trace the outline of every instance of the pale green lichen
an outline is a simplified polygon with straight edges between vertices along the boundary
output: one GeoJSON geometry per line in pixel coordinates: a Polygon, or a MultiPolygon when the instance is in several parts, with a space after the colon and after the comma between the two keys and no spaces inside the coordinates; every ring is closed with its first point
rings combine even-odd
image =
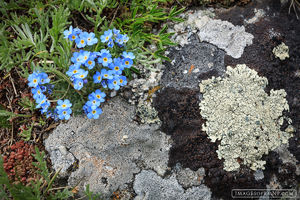
{"type": "Polygon", "coordinates": [[[145,102],[143,103],[139,103],[137,107],[136,113],[142,123],[149,124],[160,123],[160,119],[158,117],[158,113],[154,107],[152,107],[150,103],[145,102]]]}
{"type": "MultiPolygon", "coordinates": [[[[285,118],[282,113],[285,110],[289,110],[288,102],[285,98],[287,93],[282,89],[278,90],[271,90],[269,96],[264,90],[269,81],[263,77],[259,77],[256,71],[252,70],[245,65],[237,65],[236,68],[228,67],[224,78],[218,77],[219,78],[212,77],[211,79],[202,81],[200,85],[200,92],[203,93],[203,99],[200,104],[201,114],[207,121],[203,126],[203,130],[206,131],[212,142],[220,140],[217,152],[219,159],[224,159],[224,169],[228,171],[238,170],[240,166],[240,162],[254,170],[259,168],[264,169],[265,161],[261,160],[263,154],[267,154],[283,143],[288,143],[288,139],[291,137],[291,133],[281,131],[280,128],[285,118]]],[[[287,123],[292,123],[289,118],[287,123]]]]}
{"type": "Polygon", "coordinates": [[[273,54],[281,60],[286,60],[284,59],[289,58],[289,50],[288,46],[287,46],[283,43],[281,43],[281,44],[275,47],[272,52],[273,52],[273,54]]]}

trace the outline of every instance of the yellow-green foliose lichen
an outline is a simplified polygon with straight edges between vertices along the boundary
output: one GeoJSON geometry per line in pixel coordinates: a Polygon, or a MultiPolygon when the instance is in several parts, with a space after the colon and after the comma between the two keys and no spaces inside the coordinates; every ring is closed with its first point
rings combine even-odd
{"type": "MultiPolygon", "coordinates": [[[[285,118],[282,113],[285,110],[289,110],[288,102],[285,98],[287,93],[282,89],[278,90],[271,90],[269,96],[264,90],[268,82],[267,78],[258,76],[257,72],[242,64],[233,68],[228,65],[226,73],[224,78],[218,77],[213,77],[210,79],[202,81],[200,85],[200,92],[203,93],[203,99],[200,103],[200,113],[207,121],[202,127],[207,133],[212,142],[220,140],[217,152],[219,159],[224,159],[224,169],[228,171],[238,170],[241,163],[255,170],[259,168],[264,169],[265,161],[261,160],[263,154],[267,154],[283,143],[288,143],[288,139],[291,137],[291,133],[281,131],[280,128],[285,118]]],[[[289,118],[287,123],[292,123],[289,118]]]]}
{"type": "Polygon", "coordinates": [[[273,52],[273,54],[281,60],[286,60],[284,59],[289,58],[289,49],[287,45],[284,44],[286,43],[281,43],[281,44],[275,47],[272,52],[273,52]]]}

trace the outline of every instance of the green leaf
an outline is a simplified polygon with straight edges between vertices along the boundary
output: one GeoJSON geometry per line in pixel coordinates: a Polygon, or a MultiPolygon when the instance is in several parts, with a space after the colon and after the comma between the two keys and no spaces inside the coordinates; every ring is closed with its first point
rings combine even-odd
{"type": "Polygon", "coordinates": [[[135,7],[132,13],[132,18],[134,19],[136,16],[137,12],[139,8],[137,7],[135,7]]]}
{"type": "Polygon", "coordinates": [[[40,152],[38,148],[36,147],[35,146],[35,151],[36,153],[32,155],[32,156],[38,161],[32,164],[37,167],[39,169],[38,172],[47,182],[48,183],[50,182],[50,178],[48,169],[47,168],[47,164],[45,160],[44,161],[45,153],[46,152],[40,152]]]}
{"type": "Polygon", "coordinates": [[[9,120],[16,117],[31,117],[31,115],[19,114],[15,114],[15,113],[4,110],[0,110],[0,117],[8,117],[7,120],[9,120]]]}

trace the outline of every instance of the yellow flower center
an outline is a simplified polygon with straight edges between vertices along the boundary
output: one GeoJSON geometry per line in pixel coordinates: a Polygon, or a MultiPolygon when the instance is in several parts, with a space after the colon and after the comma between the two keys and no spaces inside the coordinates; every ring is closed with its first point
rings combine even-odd
{"type": "Polygon", "coordinates": [[[84,56],[85,61],[87,58],[87,56],[84,56]]]}
{"type": "Polygon", "coordinates": [[[106,57],[102,59],[104,60],[102,61],[107,62],[108,59],[106,57]]]}
{"type": "Polygon", "coordinates": [[[64,104],[61,106],[64,108],[67,106],[64,104]]]}
{"type": "Polygon", "coordinates": [[[95,102],[97,101],[93,100],[93,104],[97,103],[95,102]]]}
{"type": "Polygon", "coordinates": [[[116,65],[115,70],[118,71],[119,69],[118,65],[117,67],[116,65]]]}
{"type": "Polygon", "coordinates": [[[92,63],[92,61],[88,61],[88,64],[91,65],[92,63]]]}
{"type": "Polygon", "coordinates": [[[117,84],[117,81],[114,81],[113,84],[117,84]]]}
{"type": "Polygon", "coordinates": [[[90,38],[86,39],[89,41],[92,39],[90,38]]]}
{"type": "Polygon", "coordinates": [[[124,81],[121,79],[118,81],[121,83],[124,81]]]}
{"type": "Polygon", "coordinates": [[[73,72],[74,74],[77,73],[77,70],[74,70],[73,72]]]}
{"type": "Polygon", "coordinates": [[[101,97],[100,95],[96,95],[96,96],[99,100],[101,97]]]}
{"type": "Polygon", "coordinates": [[[80,61],[79,57],[78,59],[77,57],[77,61],[80,61]]]}
{"type": "Polygon", "coordinates": [[[84,40],[79,41],[83,44],[84,44],[84,40]]]}
{"type": "Polygon", "coordinates": [[[95,114],[96,112],[96,110],[93,110],[92,113],[95,114]]]}
{"type": "Polygon", "coordinates": [[[84,75],[80,75],[81,78],[84,78],[84,75]]]}
{"type": "Polygon", "coordinates": [[[36,83],[37,81],[37,79],[34,79],[33,82],[36,83]]]}
{"type": "Polygon", "coordinates": [[[66,111],[63,111],[64,116],[66,113],[66,111]]]}
{"type": "Polygon", "coordinates": [[[125,61],[125,64],[128,65],[129,63],[129,61],[125,61]]]}
{"type": "Polygon", "coordinates": [[[72,38],[73,39],[75,39],[77,37],[73,35],[72,38]]]}
{"type": "Polygon", "coordinates": [[[108,74],[105,74],[104,77],[108,77],[108,74]]]}
{"type": "Polygon", "coordinates": [[[108,38],[110,37],[106,37],[106,40],[110,39],[108,38]]]}
{"type": "Polygon", "coordinates": [[[38,90],[37,93],[40,94],[40,90],[38,90]]]}
{"type": "Polygon", "coordinates": [[[101,80],[101,76],[98,76],[98,80],[101,80]]]}

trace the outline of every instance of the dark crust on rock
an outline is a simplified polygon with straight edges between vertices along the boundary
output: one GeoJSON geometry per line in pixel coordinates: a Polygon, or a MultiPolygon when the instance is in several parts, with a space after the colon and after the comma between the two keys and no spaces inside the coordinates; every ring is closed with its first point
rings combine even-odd
{"type": "Polygon", "coordinates": [[[200,117],[199,102],[199,95],[198,91],[187,89],[177,90],[173,88],[166,88],[160,92],[154,102],[154,105],[162,122],[162,130],[168,134],[170,134],[174,142],[169,154],[169,167],[175,167],[176,163],[180,163],[183,168],[189,168],[195,171],[202,167],[205,168],[206,175],[204,180],[206,185],[212,190],[213,196],[217,197],[221,197],[225,199],[231,199],[231,190],[235,188],[265,188],[265,180],[259,181],[254,180],[253,171],[242,165],[240,172],[226,172],[223,168],[223,164],[224,160],[219,160],[216,152],[219,143],[212,143],[205,132],[202,131],[202,125],[205,121],[200,117]]]}
{"type": "Polygon", "coordinates": [[[203,74],[212,74],[215,76],[219,76],[225,73],[224,62],[225,51],[219,49],[215,46],[211,44],[203,42],[200,42],[196,34],[192,34],[188,40],[190,43],[184,46],[184,50],[176,50],[176,48],[171,48],[168,57],[172,60],[173,64],[169,62],[165,62],[164,64],[166,67],[165,71],[161,79],[161,85],[164,87],[173,87],[177,89],[183,88],[198,89],[199,78],[202,79],[203,74]],[[185,71],[187,73],[182,73],[185,71]]]}

